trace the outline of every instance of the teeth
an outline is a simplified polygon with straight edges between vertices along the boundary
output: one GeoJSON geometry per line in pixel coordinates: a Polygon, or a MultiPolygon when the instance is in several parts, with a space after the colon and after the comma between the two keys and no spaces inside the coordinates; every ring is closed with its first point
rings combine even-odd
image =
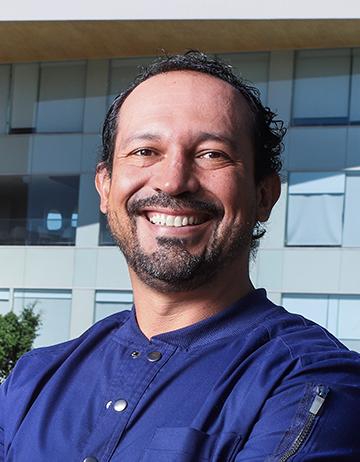
{"type": "Polygon", "coordinates": [[[195,225],[200,223],[200,218],[193,216],[178,216],[162,214],[156,214],[149,217],[149,221],[154,224],[159,225],[173,227],[178,227],[190,225],[195,225]]]}
{"type": "Polygon", "coordinates": [[[166,226],[174,226],[174,222],[175,218],[174,216],[168,215],[166,218],[166,226]]]}

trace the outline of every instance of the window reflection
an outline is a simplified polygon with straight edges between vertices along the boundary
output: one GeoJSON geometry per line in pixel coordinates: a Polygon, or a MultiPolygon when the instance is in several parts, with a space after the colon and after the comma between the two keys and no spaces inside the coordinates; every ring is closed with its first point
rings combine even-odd
{"type": "Polygon", "coordinates": [[[40,176],[6,176],[0,177],[0,244],[5,245],[74,245],[77,225],[77,215],[79,184],[79,176],[40,176]]]}
{"type": "Polygon", "coordinates": [[[106,215],[100,213],[100,226],[99,241],[99,245],[102,246],[112,246],[116,245],[112,237],[108,227],[107,222],[106,215]]]}
{"type": "Polygon", "coordinates": [[[47,215],[47,229],[50,231],[55,231],[61,229],[62,225],[62,216],[60,212],[56,211],[49,211],[47,215]]]}

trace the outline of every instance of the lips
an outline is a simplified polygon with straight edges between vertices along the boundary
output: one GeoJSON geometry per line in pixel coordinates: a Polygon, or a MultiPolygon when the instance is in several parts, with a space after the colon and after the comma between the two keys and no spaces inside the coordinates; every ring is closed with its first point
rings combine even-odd
{"type": "Polygon", "coordinates": [[[223,213],[223,209],[212,202],[197,199],[188,194],[183,193],[181,199],[177,197],[176,198],[163,192],[160,192],[150,197],[139,199],[135,198],[129,201],[127,208],[130,216],[137,217],[143,217],[151,224],[163,229],[182,229],[191,231],[191,227],[199,229],[201,225],[214,219],[222,217],[223,213]]]}

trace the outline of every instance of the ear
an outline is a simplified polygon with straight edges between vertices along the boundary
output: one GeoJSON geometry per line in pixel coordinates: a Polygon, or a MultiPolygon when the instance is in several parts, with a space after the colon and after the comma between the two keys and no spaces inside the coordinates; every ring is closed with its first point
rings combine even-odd
{"type": "Polygon", "coordinates": [[[266,222],[270,215],[272,209],[275,204],[279,198],[281,190],[281,184],[279,175],[275,173],[271,174],[272,175],[268,175],[262,180],[261,180],[257,186],[257,221],[262,222],[266,222]]]}
{"type": "Polygon", "coordinates": [[[104,163],[99,163],[96,170],[95,183],[96,188],[100,197],[100,209],[103,214],[107,213],[108,209],[108,204],[111,182],[109,171],[104,163]]]}

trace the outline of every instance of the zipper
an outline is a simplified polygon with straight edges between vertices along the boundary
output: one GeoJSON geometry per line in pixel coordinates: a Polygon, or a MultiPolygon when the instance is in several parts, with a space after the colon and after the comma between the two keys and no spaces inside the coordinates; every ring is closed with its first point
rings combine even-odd
{"type": "Polygon", "coordinates": [[[289,458],[296,454],[301,447],[304,443],[309,435],[314,425],[316,418],[320,411],[325,401],[328,391],[323,385],[318,385],[315,390],[315,395],[311,403],[306,420],[304,425],[287,451],[283,454],[279,460],[279,462],[285,462],[289,460],[289,458]]]}

